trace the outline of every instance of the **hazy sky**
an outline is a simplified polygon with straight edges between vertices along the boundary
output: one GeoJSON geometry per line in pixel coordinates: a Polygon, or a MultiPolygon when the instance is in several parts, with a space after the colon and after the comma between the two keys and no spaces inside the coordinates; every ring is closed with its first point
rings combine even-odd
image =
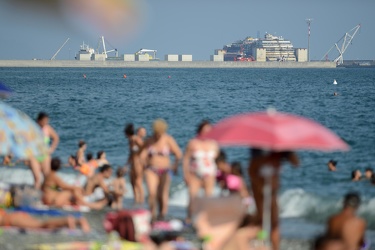
{"type": "MultiPolygon", "coordinates": [[[[96,48],[99,36],[104,35],[110,44],[119,50],[120,54],[133,53],[142,48],[158,50],[157,57],[164,59],[164,54],[192,54],[194,60],[208,60],[214,49],[221,48],[225,45],[248,36],[256,37],[258,32],[263,36],[266,32],[290,39],[295,47],[307,47],[307,29],[306,18],[313,18],[311,29],[311,60],[319,59],[348,31],[358,24],[363,25],[343,59],[375,59],[375,0],[369,0],[267,0],[233,0],[229,1],[217,0],[119,0],[124,2],[123,6],[110,6],[116,0],[75,0],[83,3],[103,2],[105,6],[100,6],[101,13],[90,13],[82,14],[79,6],[56,5],[43,8],[40,4],[41,0],[0,0],[0,59],[49,59],[69,36],[70,40],[58,55],[57,59],[73,59],[83,41],[96,48]],[[35,1],[35,8],[21,3],[35,1]],[[125,10],[118,14],[119,7],[125,10]],[[20,5],[11,5],[12,1],[20,5]]],[[[62,0],[60,2],[68,3],[74,0],[62,0]]]]}

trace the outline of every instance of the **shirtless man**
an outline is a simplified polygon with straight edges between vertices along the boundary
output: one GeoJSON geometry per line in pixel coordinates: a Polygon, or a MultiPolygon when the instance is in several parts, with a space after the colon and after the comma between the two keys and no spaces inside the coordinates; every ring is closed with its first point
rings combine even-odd
{"type": "Polygon", "coordinates": [[[109,188],[105,182],[105,179],[109,179],[111,177],[112,173],[112,169],[110,165],[104,165],[99,169],[99,173],[96,174],[88,179],[84,189],[84,196],[85,194],[84,200],[87,202],[96,202],[101,201],[102,207],[109,203],[108,195],[110,194],[109,188]]]}
{"type": "Polygon", "coordinates": [[[273,172],[271,179],[271,187],[272,191],[271,202],[271,232],[270,237],[272,245],[272,250],[280,250],[280,245],[279,218],[279,214],[277,200],[277,195],[279,188],[280,184],[279,178],[279,174],[282,162],[286,161],[290,162],[293,166],[298,166],[299,162],[298,158],[296,154],[292,152],[265,152],[261,150],[257,149],[251,149],[252,157],[248,170],[249,176],[251,180],[251,185],[257,209],[257,222],[261,224],[263,219],[263,211],[264,199],[263,188],[266,183],[265,179],[262,175],[261,171],[263,167],[268,166],[272,168],[273,172]]]}
{"type": "Polygon", "coordinates": [[[362,219],[356,216],[356,212],[360,205],[360,198],[358,194],[354,193],[349,193],[345,195],[343,206],[343,210],[339,213],[331,217],[328,221],[327,236],[339,238],[343,241],[346,246],[346,250],[358,250],[365,244],[364,239],[366,228],[366,222],[362,219]]]}

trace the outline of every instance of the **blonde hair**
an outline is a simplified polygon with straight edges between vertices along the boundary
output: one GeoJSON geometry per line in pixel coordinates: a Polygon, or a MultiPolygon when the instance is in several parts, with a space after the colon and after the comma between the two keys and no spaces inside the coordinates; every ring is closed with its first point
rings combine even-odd
{"type": "Polygon", "coordinates": [[[154,134],[158,134],[160,135],[166,132],[168,128],[168,125],[165,120],[161,119],[156,119],[158,120],[155,120],[153,124],[153,128],[154,134]]]}

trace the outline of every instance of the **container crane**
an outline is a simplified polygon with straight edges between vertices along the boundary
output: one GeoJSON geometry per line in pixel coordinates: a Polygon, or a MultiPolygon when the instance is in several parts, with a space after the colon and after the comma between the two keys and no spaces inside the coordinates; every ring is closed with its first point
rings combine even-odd
{"type": "Polygon", "coordinates": [[[340,38],[338,42],[336,42],[322,58],[321,60],[323,60],[325,57],[326,59],[328,58],[328,54],[330,53],[332,49],[336,48],[339,54],[339,56],[334,59],[334,63],[335,61],[337,65],[339,65],[343,64],[343,56],[347,49],[350,44],[352,44],[352,41],[357,33],[361,27],[361,24],[358,24],[358,25],[346,33],[345,33],[343,37],[340,38]]]}
{"type": "Polygon", "coordinates": [[[55,60],[55,59],[57,55],[66,44],[70,39],[71,38],[67,38],[67,39],[63,44],[51,58],[50,60],[55,60]]]}

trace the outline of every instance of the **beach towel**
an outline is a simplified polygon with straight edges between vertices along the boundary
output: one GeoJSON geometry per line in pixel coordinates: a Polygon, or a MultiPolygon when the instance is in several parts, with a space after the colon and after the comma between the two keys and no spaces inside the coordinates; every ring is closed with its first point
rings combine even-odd
{"type": "Polygon", "coordinates": [[[99,250],[103,249],[110,250],[142,250],[143,248],[142,244],[127,241],[109,242],[100,242],[94,241],[84,242],[80,242],[75,242],[56,243],[50,244],[40,244],[34,245],[27,249],[32,250],[77,250],[75,249],[84,250],[99,250]]]}

